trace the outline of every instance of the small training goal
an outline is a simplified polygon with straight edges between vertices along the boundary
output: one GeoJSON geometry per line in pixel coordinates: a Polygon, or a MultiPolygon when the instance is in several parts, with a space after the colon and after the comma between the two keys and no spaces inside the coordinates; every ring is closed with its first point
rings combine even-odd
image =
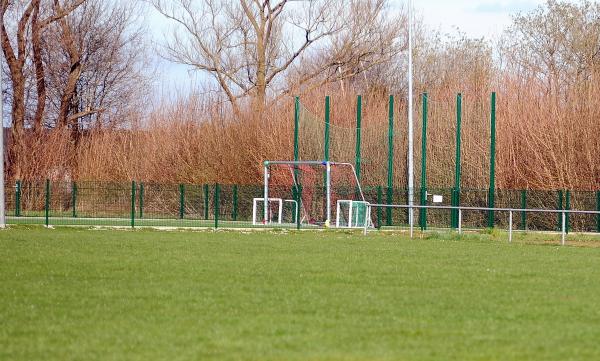
{"type": "Polygon", "coordinates": [[[253,199],[253,223],[266,225],[289,224],[317,227],[363,228],[372,224],[363,192],[355,171],[353,165],[349,163],[324,161],[264,161],[264,184],[263,197],[253,199]]]}

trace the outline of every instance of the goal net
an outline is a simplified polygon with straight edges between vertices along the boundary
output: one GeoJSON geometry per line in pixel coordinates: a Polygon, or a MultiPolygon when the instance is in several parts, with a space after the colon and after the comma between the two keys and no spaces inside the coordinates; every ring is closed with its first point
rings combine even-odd
{"type": "Polygon", "coordinates": [[[350,222],[347,205],[356,209],[352,217],[361,217],[360,208],[366,209],[366,203],[353,166],[348,163],[344,163],[321,161],[267,161],[264,165],[264,197],[261,203],[262,219],[263,224],[273,223],[277,213],[272,211],[271,207],[281,207],[268,199],[281,199],[285,207],[286,200],[291,206],[298,205],[297,217],[290,217],[304,225],[325,226],[356,227],[359,223],[364,226],[366,214],[362,211],[363,219],[359,222],[350,222]],[[338,221],[338,212],[340,216],[342,221],[338,221]],[[340,201],[340,207],[337,206],[340,201]]]}
{"type": "Polygon", "coordinates": [[[362,228],[371,226],[370,220],[369,209],[367,206],[367,202],[352,200],[338,200],[336,210],[336,227],[341,228],[362,228]]]}

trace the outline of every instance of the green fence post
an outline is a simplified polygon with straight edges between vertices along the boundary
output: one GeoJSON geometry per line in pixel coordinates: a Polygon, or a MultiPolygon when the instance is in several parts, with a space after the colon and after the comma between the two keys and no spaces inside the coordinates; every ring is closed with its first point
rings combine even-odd
{"type": "MultiPolygon", "coordinates": [[[[393,204],[393,195],[394,191],[392,187],[386,187],[386,204],[390,205],[393,204]]],[[[389,208],[386,208],[386,225],[388,226],[392,226],[392,217],[393,213],[391,208],[387,207],[389,208]]]]}
{"type": "Polygon", "coordinates": [[[355,156],[355,169],[357,177],[360,183],[361,175],[361,135],[362,113],[362,96],[358,94],[357,98],[356,117],[356,133],[355,156]]]}
{"type": "Polygon", "coordinates": [[[78,190],[76,182],[72,182],[72,217],[75,218],[77,217],[76,207],[77,199],[77,190],[78,190]]]}
{"type": "MultiPolygon", "coordinates": [[[[460,197],[461,175],[461,136],[462,114],[462,94],[458,93],[456,100],[456,144],[455,167],[455,178],[454,187],[453,206],[458,207],[460,204],[460,197]]],[[[458,228],[458,210],[452,210],[452,228],[458,228]]]]}
{"type": "Polygon", "coordinates": [[[185,188],[184,184],[180,184],[179,187],[179,218],[182,219],[184,218],[185,212],[184,208],[185,206],[185,188]]]}
{"type": "MultiPolygon", "coordinates": [[[[453,228],[457,228],[456,223],[456,212],[453,210],[451,210],[450,213],[450,227],[453,228]]],[[[456,206],[456,189],[453,187],[451,190],[451,206],[454,207],[456,206]]]]}
{"type": "MultiPolygon", "coordinates": [[[[571,209],[571,192],[570,190],[566,190],[566,209],[569,210],[571,209]]],[[[566,221],[566,233],[569,233],[570,231],[570,213],[566,213],[566,217],[565,215],[566,221]]]]}
{"type": "Polygon", "coordinates": [[[50,190],[50,180],[46,178],[45,189],[45,226],[49,228],[49,222],[50,202],[50,195],[51,197],[50,190]]]}
{"type": "MultiPolygon", "coordinates": [[[[600,190],[596,192],[596,209],[599,213],[600,212],[600,190]]],[[[596,218],[597,228],[597,232],[600,233],[600,214],[597,214],[596,218]]]]}
{"type": "Polygon", "coordinates": [[[233,206],[232,217],[233,221],[237,221],[238,213],[238,187],[239,186],[235,185],[233,187],[233,206]]]}
{"type": "MultiPolygon", "coordinates": [[[[421,196],[421,205],[425,206],[427,202],[427,183],[426,178],[427,170],[426,166],[427,162],[427,132],[428,110],[428,97],[427,93],[422,93],[422,136],[421,159],[421,188],[420,192],[421,196]]],[[[419,214],[419,218],[421,230],[426,230],[427,226],[427,209],[420,209],[419,214]]]]}
{"type": "Polygon", "coordinates": [[[134,181],[132,181],[131,186],[131,227],[134,228],[135,226],[135,206],[136,186],[136,182],[134,181]]]}
{"type": "MultiPolygon", "coordinates": [[[[563,206],[563,192],[562,190],[558,190],[557,193],[558,198],[557,203],[557,209],[560,210],[564,209],[563,206]]],[[[557,229],[559,232],[562,228],[562,215],[563,214],[559,213],[557,215],[557,229]]]]}
{"type": "Polygon", "coordinates": [[[204,219],[207,220],[209,219],[209,186],[210,185],[206,184],[204,186],[204,219]]]}
{"type": "Polygon", "coordinates": [[[220,205],[220,186],[217,182],[215,185],[214,211],[215,229],[218,229],[219,215],[220,209],[219,211],[220,205]]]}
{"type": "MultiPolygon", "coordinates": [[[[490,170],[489,201],[488,208],[495,208],[495,191],[496,187],[495,182],[495,170],[496,148],[496,93],[492,91],[491,98],[491,131],[490,154],[490,170]]],[[[493,229],[495,221],[495,216],[494,211],[489,211],[488,218],[488,227],[493,229]]]]}
{"type": "MultiPolygon", "coordinates": [[[[393,203],[393,156],[394,122],[394,95],[389,95],[388,116],[388,162],[387,185],[387,197],[386,201],[388,205],[393,203]]],[[[392,208],[386,208],[386,223],[388,227],[392,225],[392,208]]]]}
{"type": "MultiPolygon", "coordinates": [[[[300,205],[300,203],[298,201],[298,191],[296,183],[295,182],[293,186],[292,184],[292,199],[297,202],[296,205],[298,208],[300,205]]],[[[296,213],[293,213],[292,218],[292,222],[290,223],[295,224],[296,222],[296,213]]]]}
{"type": "MultiPolygon", "coordinates": [[[[527,209],[527,191],[522,189],[521,194],[521,208],[523,209],[527,209]]],[[[527,230],[527,212],[523,211],[522,213],[521,211],[521,229],[523,230],[527,230]]]]}
{"type": "Polygon", "coordinates": [[[301,226],[301,209],[302,191],[302,187],[299,185],[297,185],[296,190],[296,195],[297,209],[297,213],[295,216],[296,226],[297,230],[300,230],[301,226]]]}
{"type": "Polygon", "coordinates": [[[140,188],[139,191],[139,218],[143,218],[144,197],[144,183],[140,183],[139,188],[140,188]]]}
{"type": "Polygon", "coordinates": [[[15,216],[20,218],[21,214],[21,185],[22,185],[20,180],[16,180],[15,195],[15,216]]]}
{"type": "MultiPolygon", "coordinates": [[[[382,204],[383,194],[382,186],[378,186],[377,189],[377,202],[378,204],[382,204]]],[[[378,229],[381,228],[382,213],[382,209],[383,208],[379,207],[377,209],[377,227],[378,229]]]]}

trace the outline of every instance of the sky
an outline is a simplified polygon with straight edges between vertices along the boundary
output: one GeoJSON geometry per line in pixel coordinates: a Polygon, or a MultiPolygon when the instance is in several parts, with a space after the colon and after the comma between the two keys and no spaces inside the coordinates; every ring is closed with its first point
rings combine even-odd
{"type": "MultiPolygon", "coordinates": [[[[471,37],[493,39],[497,38],[511,22],[511,16],[520,12],[530,11],[546,1],[542,0],[430,0],[413,0],[413,7],[416,13],[420,14],[427,25],[433,28],[446,32],[456,33],[457,28],[471,37]]],[[[391,0],[396,4],[404,2],[399,0],[391,0]]]]}
{"type": "MultiPolygon", "coordinates": [[[[421,17],[427,26],[442,32],[456,35],[459,30],[470,37],[477,38],[496,39],[511,22],[511,17],[520,12],[530,11],[546,1],[544,0],[413,0],[413,6],[416,16],[421,17]]],[[[173,89],[182,90],[193,88],[202,77],[187,67],[170,63],[165,61],[159,61],[159,75],[162,92],[169,92],[173,89]]],[[[155,38],[160,39],[166,31],[165,21],[151,11],[150,18],[151,28],[155,38]]],[[[402,6],[407,0],[390,0],[390,6],[395,7],[402,6]]]]}

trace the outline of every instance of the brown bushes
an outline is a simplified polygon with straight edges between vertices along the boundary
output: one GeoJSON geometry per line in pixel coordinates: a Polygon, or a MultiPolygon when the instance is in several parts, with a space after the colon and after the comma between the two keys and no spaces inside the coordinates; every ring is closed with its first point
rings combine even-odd
{"type": "MultiPolygon", "coordinates": [[[[261,182],[261,162],[267,159],[293,159],[293,102],[291,98],[270,109],[260,119],[248,114],[238,119],[227,118],[223,109],[215,109],[212,102],[200,102],[191,98],[188,102],[180,101],[153,114],[148,123],[129,129],[93,131],[83,136],[77,147],[69,141],[69,131],[57,129],[34,137],[27,137],[27,154],[20,167],[20,179],[38,179],[42,178],[116,181],[133,180],[166,183],[224,183],[253,184],[261,182]]],[[[594,83],[582,89],[575,89],[557,104],[551,98],[540,93],[533,82],[525,86],[521,80],[506,80],[501,84],[498,95],[497,186],[509,189],[600,189],[600,88],[594,83]]],[[[324,94],[331,92],[331,159],[354,162],[356,102],[355,95],[341,94],[331,87],[302,97],[303,109],[301,120],[301,159],[322,159],[323,143],[324,94]]],[[[490,107],[489,92],[477,94],[464,93],[463,99],[462,166],[462,187],[487,189],[489,174],[489,129],[490,107]]],[[[429,95],[428,168],[428,187],[452,187],[454,178],[455,128],[455,95],[446,91],[431,91],[429,95]]],[[[362,166],[363,184],[386,184],[388,141],[387,96],[367,94],[363,98],[362,166]]],[[[404,100],[395,98],[394,183],[401,188],[406,184],[406,108],[404,100]]],[[[420,180],[421,102],[417,99],[415,109],[415,168],[417,187],[420,180]]]]}

